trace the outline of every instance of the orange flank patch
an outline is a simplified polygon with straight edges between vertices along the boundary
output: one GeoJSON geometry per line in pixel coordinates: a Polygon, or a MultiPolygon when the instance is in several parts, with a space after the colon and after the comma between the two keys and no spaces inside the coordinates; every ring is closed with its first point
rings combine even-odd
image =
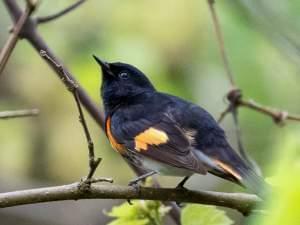
{"type": "Polygon", "coordinates": [[[224,170],[235,177],[238,180],[242,180],[242,177],[230,166],[216,159],[214,160],[216,164],[222,168],[224,170]]]}
{"type": "Polygon", "coordinates": [[[114,137],[111,131],[111,119],[109,116],[106,121],[106,125],[105,127],[106,133],[111,145],[113,148],[115,150],[121,154],[125,154],[126,150],[126,149],[123,145],[118,143],[114,137]]]}
{"type": "Polygon", "coordinates": [[[145,151],[148,149],[148,145],[158,145],[167,143],[169,139],[168,140],[168,136],[165,132],[155,128],[151,127],[150,128],[144,131],[135,137],[135,149],[138,151],[145,151]]]}

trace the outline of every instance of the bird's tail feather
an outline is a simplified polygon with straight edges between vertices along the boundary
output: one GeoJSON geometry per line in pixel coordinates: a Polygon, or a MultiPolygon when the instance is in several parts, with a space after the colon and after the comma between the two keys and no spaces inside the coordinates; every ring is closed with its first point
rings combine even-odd
{"type": "Polygon", "coordinates": [[[211,168],[213,169],[209,171],[212,173],[227,180],[230,180],[244,187],[250,191],[250,192],[255,194],[262,198],[263,198],[269,193],[271,188],[269,186],[260,175],[259,175],[250,167],[245,164],[246,163],[240,162],[235,168],[225,163],[218,160],[215,160],[217,167],[211,168]]]}
{"type": "Polygon", "coordinates": [[[263,178],[264,177],[259,176],[253,169],[244,167],[239,169],[239,172],[242,178],[239,182],[240,182],[242,186],[246,187],[249,191],[254,193],[258,195],[259,197],[263,198],[267,197],[268,194],[270,194],[271,189],[269,185],[267,184],[263,178]]]}

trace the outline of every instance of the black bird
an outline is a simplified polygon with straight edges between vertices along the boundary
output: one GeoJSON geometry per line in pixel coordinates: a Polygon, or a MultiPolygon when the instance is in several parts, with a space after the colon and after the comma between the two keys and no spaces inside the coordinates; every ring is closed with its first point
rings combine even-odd
{"type": "Polygon", "coordinates": [[[143,72],[131,65],[119,62],[111,63],[105,62],[94,56],[95,59],[102,68],[102,83],[101,90],[106,118],[106,134],[113,148],[131,163],[136,166],[145,169],[150,172],[141,177],[149,176],[158,173],[163,175],[180,176],[185,177],[177,187],[182,187],[188,178],[194,173],[205,174],[210,173],[243,186],[255,193],[259,193],[263,179],[255,173],[253,169],[246,164],[227,142],[225,134],[211,115],[201,107],[177,97],[157,91],[143,72]]]}

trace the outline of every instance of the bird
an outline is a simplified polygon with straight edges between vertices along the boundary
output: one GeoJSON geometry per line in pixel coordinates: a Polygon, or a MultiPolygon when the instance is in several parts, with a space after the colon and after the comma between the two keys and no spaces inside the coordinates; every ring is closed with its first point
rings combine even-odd
{"type": "Polygon", "coordinates": [[[201,107],[193,103],[176,96],[158,91],[144,73],[133,65],[120,62],[107,62],[94,55],[94,59],[100,65],[102,72],[101,96],[103,101],[105,116],[105,133],[112,147],[116,151],[127,161],[131,164],[146,171],[143,175],[133,180],[130,184],[135,184],[144,178],[157,174],[162,175],[184,177],[176,188],[183,188],[186,181],[194,174],[212,174],[244,187],[252,192],[257,194],[261,192],[264,181],[262,177],[256,173],[254,169],[244,161],[228,142],[224,131],[218,124],[211,114],[201,107]]]}

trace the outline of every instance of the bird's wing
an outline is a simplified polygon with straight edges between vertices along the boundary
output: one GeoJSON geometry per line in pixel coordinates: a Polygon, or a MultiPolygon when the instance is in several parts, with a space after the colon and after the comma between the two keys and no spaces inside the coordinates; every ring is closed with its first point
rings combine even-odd
{"type": "Polygon", "coordinates": [[[160,114],[155,121],[150,119],[145,118],[123,123],[116,126],[117,127],[112,126],[112,132],[119,143],[126,146],[126,149],[158,161],[175,167],[187,169],[199,173],[204,174],[206,173],[206,169],[204,165],[194,153],[191,147],[191,142],[182,129],[176,125],[170,116],[166,114],[160,114]]]}
{"type": "Polygon", "coordinates": [[[212,173],[216,175],[235,182],[238,183],[243,183],[243,178],[248,177],[248,173],[253,173],[251,169],[232,148],[226,139],[225,134],[223,130],[214,119],[210,114],[200,107],[191,103],[185,108],[185,109],[181,115],[177,119],[182,127],[186,127],[186,129],[194,129],[193,137],[194,141],[193,146],[197,155],[207,157],[208,172],[212,173]]]}

